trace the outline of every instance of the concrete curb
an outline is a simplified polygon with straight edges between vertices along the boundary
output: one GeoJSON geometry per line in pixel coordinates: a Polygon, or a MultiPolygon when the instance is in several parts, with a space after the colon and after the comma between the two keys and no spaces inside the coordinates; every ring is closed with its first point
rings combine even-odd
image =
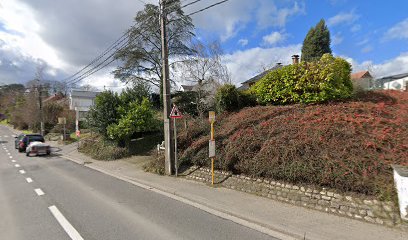
{"type": "Polygon", "coordinates": [[[136,179],[130,178],[126,176],[111,172],[99,167],[92,166],[92,164],[86,165],[82,162],[67,156],[63,155],[61,157],[102,173],[132,184],[147,190],[149,190],[172,199],[189,205],[221,218],[226,219],[259,232],[263,233],[272,237],[277,238],[283,240],[292,240],[307,239],[302,236],[290,233],[277,229],[275,229],[270,226],[266,226],[261,223],[255,222],[245,218],[244,216],[239,216],[229,212],[220,209],[216,209],[194,200],[186,198],[176,194],[176,192],[170,192],[163,188],[159,189],[155,187],[150,186],[146,183],[136,179]]]}

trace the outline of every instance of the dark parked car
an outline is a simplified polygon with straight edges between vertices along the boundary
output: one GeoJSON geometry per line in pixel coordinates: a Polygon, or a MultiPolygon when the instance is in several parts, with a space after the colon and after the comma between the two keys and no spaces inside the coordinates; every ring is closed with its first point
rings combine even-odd
{"type": "Polygon", "coordinates": [[[20,152],[24,152],[29,144],[31,143],[29,142],[35,142],[33,141],[41,142],[45,142],[45,141],[42,135],[38,134],[27,134],[19,141],[19,145],[18,150],[20,152]]]}
{"type": "Polygon", "coordinates": [[[25,134],[21,134],[15,137],[15,149],[18,149],[19,147],[20,140],[24,139],[22,138],[25,137],[25,134]]]}

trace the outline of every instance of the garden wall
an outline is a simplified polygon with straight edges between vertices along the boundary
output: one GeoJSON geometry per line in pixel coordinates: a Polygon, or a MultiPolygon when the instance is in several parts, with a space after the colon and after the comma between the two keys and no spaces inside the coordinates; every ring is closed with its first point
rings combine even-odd
{"type": "MultiPolygon", "coordinates": [[[[254,194],[272,199],[318,210],[347,217],[381,225],[406,227],[406,224],[402,224],[397,205],[392,202],[384,202],[369,198],[363,195],[348,195],[340,194],[324,188],[314,188],[303,186],[299,186],[282,182],[265,179],[256,179],[248,177],[244,175],[235,175],[228,172],[215,171],[215,183],[224,187],[236,190],[254,194]]],[[[207,183],[211,183],[211,173],[210,169],[197,167],[192,167],[185,172],[186,178],[207,183]]]]}

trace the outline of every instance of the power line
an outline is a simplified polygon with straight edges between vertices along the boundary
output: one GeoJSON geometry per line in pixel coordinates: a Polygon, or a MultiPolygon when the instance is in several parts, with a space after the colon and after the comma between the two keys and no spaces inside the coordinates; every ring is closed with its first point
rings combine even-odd
{"type": "Polygon", "coordinates": [[[181,8],[182,8],[192,5],[201,1],[203,0],[196,0],[194,1],[189,3],[182,6],[181,8]]]}
{"type": "MultiPolygon", "coordinates": [[[[68,82],[65,84],[73,84],[79,82],[75,80],[82,80],[86,74],[86,77],[90,76],[92,73],[91,72],[95,69],[97,68],[107,61],[112,57],[121,49],[125,46],[125,44],[121,44],[123,45],[118,49],[116,50],[107,57],[101,62],[97,65],[91,68],[77,77],[72,79],[68,82]],[[87,76],[88,73],[91,73],[91,74],[88,75],[87,76]]],[[[115,47],[126,40],[128,40],[125,38],[121,40],[115,47]]],[[[109,51],[104,54],[102,55],[105,55],[110,52],[109,51]]],[[[100,59],[103,57],[99,58],[100,59]]],[[[91,65],[90,63],[89,65],[91,65]]]]}
{"type": "MultiPolygon", "coordinates": [[[[191,13],[186,15],[187,16],[191,16],[200,12],[202,12],[216,6],[224,3],[230,1],[228,0],[224,0],[219,2],[218,2],[214,4],[208,6],[204,8],[191,13]]],[[[201,0],[196,0],[199,1],[201,0]]]]}
{"type": "MultiPolygon", "coordinates": [[[[76,76],[95,63],[105,56],[117,46],[121,43],[118,42],[122,42],[123,39],[121,38],[128,38],[128,34],[129,32],[128,30],[122,35],[103,52],[97,57],[84,67],[72,75],[68,77],[63,80],[61,80],[67,84],[69,84],[68,82],[74,80],[70,78],[72,78],[76,76]]],[[[153,16],[150,16],[149,18],[145,20],[140,23],[135,23],[135,24],[131,26],[131,28],[135,27],[137,24],[141,24],[146,22],[150,20],[153,16]]],[[[168,4],[167,6],[170,6],[178,2],[176,1],[173,2],[168,4]]],[[[183,2],[187,0],[185,0],[180,1],[183,2]]],[[[175,10],[171,11],[174,12],[175,10]]],[[[187,4],[190,5],[192,4],[187,4]]]]}
{"type": "Polygon", "coordinates": [[[118,41],[119,43],[126,35],[127,37],[128,31],[122,35],[122,36],[109,46],[104,52],[94,59],[87,65],[72,75],[68,77],[61,81],[66,82],[68,82],[68,80],[76,76],[87,68],[91,66],[93,64],[98,61],[102,58],[108,53],[116,46],[118,45],[118,41]]]}
{"type": "MultiPolygon", "coordinates": [[[[101,62],[97,65],[91,68],[85,72],[81,73],[92,65],[96,63],[104,57],[115,48],[129,38],[129,29],[118,39],[113,43],[101,54],[93,60],[87,65],[77,72],[69,77],[63,80],[67,84],[74,84],[88,77],[104,68],[117,59],[113,59],[108,62],[108,60],[116,54],[116,53],[124,48],[126,44],[122,44],[122,46],[117,49],[111,54],[101,62]],[[107,62],[107,64],[103,64],[107,62]]],[[[224,0],[194,12],[185,16],[190,16],[208,9],[228,1],[230,0],[224,0]]],[[[202,1],[203,0],[196,0],[181,6],[180,9],[187,7],[202,1]]],[[[153,15],[139,23],[134,24],[131,28],[135,27],[138,24],[143,24],[155,16],[153,15]]],[[[165,6],[168,7],[178,2],[175,1],[165,6]]],[[[177,10],[170,11],[168,14],[173,12],[177,10]]],[[[187,1],[186,0],[182,0],[181,2],[187,1]]],[[[143,33],[138,33],[141,35],[143,33]]],[[[175,19],[174,21],[179,19],[175,19]]]]}

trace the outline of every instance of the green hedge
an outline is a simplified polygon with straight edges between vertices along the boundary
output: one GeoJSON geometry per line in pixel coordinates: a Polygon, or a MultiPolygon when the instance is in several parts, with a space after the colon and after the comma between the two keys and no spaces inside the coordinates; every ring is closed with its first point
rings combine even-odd
{"type": "Polygon", "coordinates": [[[300,103],[311,103],[324,102],[336,99],[349,98],[352,94],[353,89],[350,77],[351,69],[351,65],[344,59],[338,57],[334,58],[331,54],[325,54],[319,61],[310,63],[302,62],[298,64],[286,66],[277,70],[273,71],[269,73],[252,87],[251,91],[255,93],[257,100],[260,104],[277,104],[300,103]]]}

